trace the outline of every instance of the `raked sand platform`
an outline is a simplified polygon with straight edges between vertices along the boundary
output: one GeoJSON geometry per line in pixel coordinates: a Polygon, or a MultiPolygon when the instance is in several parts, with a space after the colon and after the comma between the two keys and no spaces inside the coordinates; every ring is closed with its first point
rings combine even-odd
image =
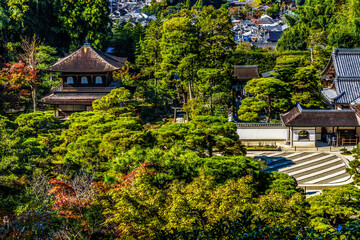
{"type": "Polygon", "coordinates": [[[261,159],[267,162],[268,166],[264,171],[269,172],[274,171],[286,173],[295,178],[298,184],[298,186],[307,189],[321,189],[327,187],[333,187],[354,182],[352,179],[345,171],[348,165],[348,161],[343,156],[334,153],[312,152],[263,152],[255,153],[249,153],[250,156],[261,159]]]}

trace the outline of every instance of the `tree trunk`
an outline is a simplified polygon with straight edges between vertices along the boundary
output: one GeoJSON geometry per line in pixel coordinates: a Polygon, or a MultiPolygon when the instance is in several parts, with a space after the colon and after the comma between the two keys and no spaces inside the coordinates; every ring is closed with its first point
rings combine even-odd
{"type": "Polygon", "coordinates": [[[270,98],[271,97],[267,96],[268,104],[268,114],[266,118],[266,122],[269,123],[270,121],[272,111],[271,110],[271,103],[270,98]]]}
{"type": "Polygon", "coordinates": [[[155,85],[155,97],[154,101],[155,109],[155,113],[159,112],[158,111],[157,98],[157,80],[156,76],[157,66],[157,58],[155,58],[154,63],[155,63],[154,66],[155,68],[154,69],[155,85]]]}
{"type": "Polygon", "coordinates": [[[36,110],[36,87],[32,87],[32,94],[33,108],[34,113],[36,110]]]}
{"type": "Polygon", "coordinates": [[[212,83],[210,80],[210,112],[212,116],[213,114],[213,108],[212,93],[212,83]]]}
{"type": "Polygon", "coordinates": [[[191,83],[190,81],[188,85],[189,91],[189,97],[191,101],[192,99],[192,92],[191,83]]]}
{"type": "Polygon", "coordinates": [[[211,157],[213,156],[213,147],[211,143],[210,142],[209,135],[206,135],[208,150],[208,156],[211,157]]]}
{"type": "Polygon", "coordinates": [[[313,52],[314,51],[312,47],[310,47],[311,57],[311,63],[314,63],[314,59],[313,52]]]}

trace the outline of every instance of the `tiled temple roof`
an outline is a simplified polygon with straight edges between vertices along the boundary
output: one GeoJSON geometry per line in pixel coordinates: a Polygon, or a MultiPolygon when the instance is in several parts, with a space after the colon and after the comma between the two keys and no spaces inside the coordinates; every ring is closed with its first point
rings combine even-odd
{"type": "Polygon", "coordinates": [[[40,102],[48,104],[63,105],[91,105],[94,100],[102,98],[105,95],[109,93],[107,92],[99,93],[79,92],[55,92],[41,99],[40,102]]]}
{"type": "Polygon", "coordinates": [[[125,64],[127,58],[122,58],[110,55],[93,48],[90,44],[86,44],[75,52],[66,57],[60,59],[53,65],[46,70],[53,72],[67,72],[80,73],[105,72],[110,72],[118,70],[125,64]]]}
{"type": "Polygon", "coordinates": [[[235,65],[234,68],[234,77],[239,80],[250,80],[254,78],[259,78],[260,76],[257,65],[235,65]]]}
{"type": "MultiPolygon", "coordinates": [[[[111,90],[116,88],[116,86],[112,87],[105,87],[73,88],[60,88],[55,90],[49,95],[39,100],[39,102],[56,105],[91,105],[94,100],[102,98],[106,94],[110,93],[111,90]]],[[[136,87],[126,86],[122,85],[121,87],[123,87],[130,91],[132,95],[136,92],[136,87]]]]}
{"type": "Polygon", "coordinates": [[[352,80],[359,79],[360,79],[360,70],[359,66],[360,62],[360,49],[337,49],[335,48],[332,53],[332,57],[334,61],[334,65],[337,77],[340,78],[355,78],[352,80]]]}
{"type": "Polygon", "coordinates": [[[288,112],[282,115],[281,114],[281,119],[285,126],[294,127],[334,127],[332,126],[341,127],[353,127],[360,126],[358,117],[355,110],[313,110],[303,109],[299,104],[288,112]]]}
{"type": "Polygon", "coordinates": [[[322,77],[326,77],[331,75],[331,73],[334,73],[334,88],[332,93],[329,89],[324,89],[322,92],[325,98],[332,103],[345,104],[349,104],[356,100],[360,98],[360,49],[339,49],[335,48],[332,54],[329,62],[325,69],[322,73],[322,77]]]}

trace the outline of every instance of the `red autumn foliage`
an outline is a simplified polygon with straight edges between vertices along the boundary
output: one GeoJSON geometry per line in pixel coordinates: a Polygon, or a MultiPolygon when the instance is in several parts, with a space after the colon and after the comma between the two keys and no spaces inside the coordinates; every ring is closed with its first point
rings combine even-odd
{"type": "Polygon", "coordinates": [[[8,108],[15,108],[19,106],[24,99],[23,98],[31,95],[31,91],[35,88],[40,84],[39,77],[40,79],[39,70],[30,68],[28,68],[24,62],[20,61],[20,62],[13,64],[7,63],[1,66],[0,77],[0,102],[8,103],[8,108]]]}
{"type": "Polygon", "coordinates": [[[75,188],[70,184],[68,184],[60,180],[56,179],[52,179],[48,182],[56,186],[52,187],[47,195],[54,195],[55,199],[53,205],[53,209],[58,211],[58,214],[63,217],[76,219],[77,218],[81,218],[83,209],[87,207],[91,201],[91,194],[87,192],[83,192],[79,189],[75,188]]]}
{"type": "Polygon", "coordinates": [[[95,190],[100,193],[105,193],[112,189],[120,189],[126,185],[132,184],[136,176],[139,175],[149,174],[149,175],[153,176],[157,173],[156,172],[150,171],[148,171],[150,167],[154,165],[153,163],[145,162],[128,174],[124,176],[118,178],[118,179],[120,183],[114,184],[105,184],[101,182],[92,183],[95,190]]]}
{"type": "Polygon", "coordinates": [[[110,190],[115,190],[120,189],[125,186],[133,183],[136,176],[142,175],[146,174],[155,175],[155,172],[148,170],[154,163],[144,163],[130,173],[126,175],[119,178],[120,183],[114,184],[106,184],[99,182],[91,183],[90,188],[84,187],[77,188],[70,184],[58,179],[51,179],[48,183],[54,185],[47,194],[54,196],[54,200],[52,208],[57,211],[58,215],[65,218],[72,219],[80,220],[83,227],[84,225],[84,231],[88,231],[88,225],[83,214],[84,212],[90,205],[95,198],[107,193],[110,190]]]}
{"type": "Polygon", "coordinates": [[[8,63],[6,65],[8,69],[7,74],[11,84],[20,84],[33,87],[34,86],[39,85],[39,70],[30,68],[28,68],[24,62],[20,61],[18,63],[12,64],[12,65],[8,63]]]}

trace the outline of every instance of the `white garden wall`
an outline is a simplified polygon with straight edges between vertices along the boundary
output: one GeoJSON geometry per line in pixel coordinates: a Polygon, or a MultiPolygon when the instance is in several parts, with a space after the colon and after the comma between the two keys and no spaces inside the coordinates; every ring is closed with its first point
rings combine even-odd
{"type": "Polygon", "coordinates": [[[241,141],[247,145],[264,145],[268,144],[272,145],[276,144],[277,145],[285,145],[288,137],[288,128],[284,127],[279,124],[259,124],[253,123],[255,124],[238,124],[237,132],[241,141]]]}

